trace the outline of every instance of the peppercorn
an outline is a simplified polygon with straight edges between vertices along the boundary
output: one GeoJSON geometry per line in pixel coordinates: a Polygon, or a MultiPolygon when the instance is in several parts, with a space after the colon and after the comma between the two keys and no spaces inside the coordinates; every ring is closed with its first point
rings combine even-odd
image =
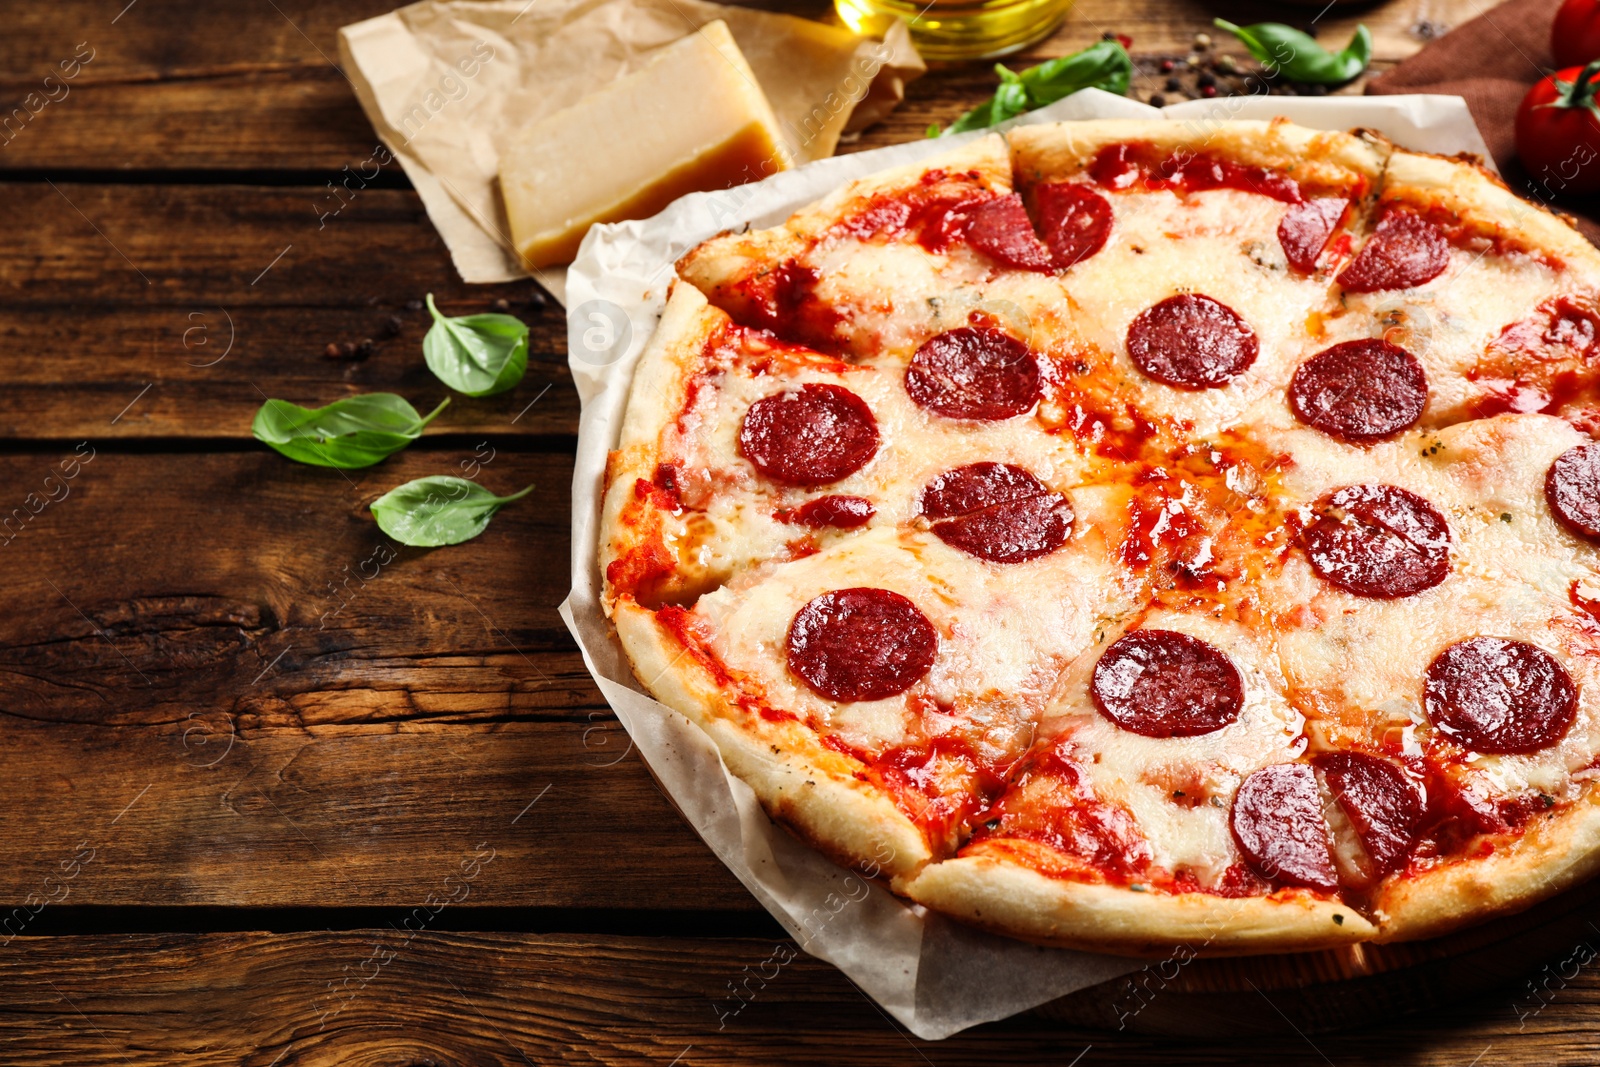
{"type": "Polygon", "coordinates": [[[1163,107],[1167,104],[1165,98],[1160,94],[1153,94],[1148,99],[1149,105],[1156,107],[1163,107]]]}
{"type": "Polygon", "coordinates": [[[1176,62],[1172,59],[1168,58],[1161,61],[1159,70],[1163,73],[1171,73],[1176,67],[1176,62]]]}
{"type": "Polygon", "coordinates": [[[1164,84],[1165,89],[1170,92],[1176,92],[1180,90],[1182,86],[1181,81],[1175,77],[1169,77],[1164,84]]]}
{"type": "Polygon", "coordinates": [[[1214,84],[1212,85],[1206,85],[1201,88],[1201,95],[1207,98],[1214,98],[1217,94],[1218,90],[1214,84]]]}

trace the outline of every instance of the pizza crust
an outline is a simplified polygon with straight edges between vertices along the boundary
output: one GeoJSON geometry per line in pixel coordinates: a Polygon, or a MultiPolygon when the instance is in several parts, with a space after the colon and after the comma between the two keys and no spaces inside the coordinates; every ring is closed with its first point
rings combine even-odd
{"type": "Polygon", "coordinates": [[[922,833],[885,794],[856,776],[863,769],[857,761],[821,745],[811,731],[796,721],[767,719],[728,700],[728,690],[648,611],[624,598],[612,610],[620,640],[637,676],[655,698],[701,727],[717,746],[729,771],[749,785],[768,814],[838,863],[876,877],[909,878],[932,858],[922,833]]]}
{"type": "Polygon", "coordinates": [[[636,491],[638,481],[651,482],[660,459],[660,440],[663,428],[672,423],[686,402],[687,388],[704,344],[723,319],[693,287],[674,282],[661,321],[637,364],[621,429],[618,448],[609,454],[603,486],[599,562],[603,583],[602,602],[609,614],[616,595],[611,578],[612,564],[635,555],[670,558],[671,570],[651,588],[654,603],[685,601],[715,583],[718,576],[708,573],[695,559],[669,547],[686,543],[683,520],[636,491]]]}
{"type": "Polygon", "coordinates": [[[1591,276],[1600,274],[1600,252],[1567,221],[1544,207],[1519,198],[1504,183],[1481,166],[1474,157],[1447,157],[1397,150],[1389,157],[1381,202],[1405,204],[1423,210],[1444,210],[1456,213],[1476,229],[1487,230],[1486,236],[1502,238],[1512,245],[1559,256],[1569,269],[1576,268],[1591,276]]]}
{"type": "Polygon", "coordinates": [[[1098,120],[1019,127],[1006,134],[1019,184],[1070,177],[1083,171],[1105,145],[1141,141],[1169,151],[1181,149],[1219,155],[1236,162],[1280,170],[1303,184],[1342,185],[1354,176],[1377,181],[1390,148],[1382,139],[1334,131],[1316,131],[1281,120],[1247,121],[1098,120]]]}
{"type": "Polygon", "coordinates": [[[1498,846],[1493,854],[1483,858],[1459,857],[1428,871],[1391,878],[1380,890],[1372,903],[1380,919],[1378,941],[1403,941],[1434,937],[1493,917],[1518,912],[1600,873],[1600,792],[1591,786],[1582,798],[1551,818],[1537,818],[1520,836],[1498,846]]]}
{"type": "Polygon", "coordinates": [[[1198,955],[1220,956],[1320,949],[1372,939],[1377,930],[1350,907],[1298,890],[1282,890],[1268,897],[1229,898],[1200,893],[1166,893],[1053,878],[1000,857],[977,854],[931,864],[902,888],[915,901],[986,929],[1049,945],[1141,956],[1159,956],[1185,944],[1198,955]]]}

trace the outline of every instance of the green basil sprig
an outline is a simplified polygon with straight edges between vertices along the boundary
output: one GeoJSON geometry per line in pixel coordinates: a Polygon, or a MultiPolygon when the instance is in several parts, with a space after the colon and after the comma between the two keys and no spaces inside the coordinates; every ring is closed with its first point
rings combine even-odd
{"type": "Polygon", "coordinates": [[[381,530],[406,546],[435,547],[460,543],[479,535],[501,507],[528,494],[534,486],[505,497],[498,496],[474,482],[454,476],[428,476],[408,482],[386,493],[372,503],[371,510],[381,530]]]}
{"type": "Polygon", "coordinates": [[[512,316],[501,314],[480,314],[453,318],[444,316],[437,310],[430,292],[425,301],[434,321],[423,341],[424,356],[429,369],[446,385],[469,396],[478,397],[492,395],[514,387],[524,376],[528,358],[529,326],[512,316]]]}
{"type": "Polygon", "coordinates": [[[1370,32],[1364,24],[1358,26],[1350,43],[1338,53],[1330,53],[1321,47],[1314,38],[1292,27],[1276,23],[1262,23],[1241,27],[1218,17],[1214,22],[1217,27],[1235,35],[1268,72],[1295,82],[1337,84],[1351,80],[1366,68],[1371,57],[1372,40],[1370,32]]]}
{"type": "Polygon", "coordinates": [[[269,399],[259,409],[251,425],[254,436],[288,458],[311,465],[348,469],[364,468],[377,463],[410,444],[449,403],[448,397],[424,418],[403,397],[390,393],[370,393],[339,400],[320,408],[305,408],[280,399],[269,399]]]}
{"type": "MultiPolygon", "coordinates": [[[[956,133],[993,126],[1025,112],[1045,106],[1080,90],[1093,87],[1119,95],[1126,95],[1133,70],[1132,62],[1123,46],[1115,40],[1104,40],[1079,52],[1048,61],[1017,73],[998,63],[995,68],[1002,84],[989,100],[963,115],[944,132],[956,133]]],[[[937,136],[940,132],[936,125],[929,128],[929,136],[937,136]]]]}

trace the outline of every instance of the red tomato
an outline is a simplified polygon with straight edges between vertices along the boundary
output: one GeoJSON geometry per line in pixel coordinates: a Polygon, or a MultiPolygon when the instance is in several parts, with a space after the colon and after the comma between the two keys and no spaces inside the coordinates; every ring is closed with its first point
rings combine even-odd
{"type": "Polygon", "coordinates": [[[1515,120],[1515,137],[1518,154],[1528,174],[1552,194],[1587,194],[1600,192],[1600,108],[1594,96],[1599,88],[1594,79],[1600,72],[1600,58],[1583,67],[1569,67],[1543,79],[1530,89],[1520,105],[1515,120]]]}
{"type": "Polygon", "coordinates": [[[1565,0],[1555,17],[1551,33],[1551,52],[1558,67],[1581,66],[1600,57],[1600,0],[1565,0]]]}

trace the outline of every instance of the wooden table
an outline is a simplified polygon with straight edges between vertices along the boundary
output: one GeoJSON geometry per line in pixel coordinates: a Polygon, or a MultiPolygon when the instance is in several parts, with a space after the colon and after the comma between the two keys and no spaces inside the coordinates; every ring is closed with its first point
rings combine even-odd
{"type": "MultiPolygon", "coordinates": [[[[392,165],[343,202],[329,185],[373,154],[374,136],[331,57],[338,25],[385,10],[391,1],[244,0],[228,5],[158,0],[10,4],[0,38],[6,113],[62,61],[93,54],[63,95],[0,137],[5,235],[0,248],[0,519],[0,736],[0,1064],[146,1064],[955,1063],[1594,1063],[1600,982],[1587,968],[1546,988],[1537,1014],[1517,987],[1361,1032],[1183,1044],[1023,1016],[933,1045],[910,1038],[829,966],[800,956],[727,1019],[730,984],[770,957],[784,936],[663,800],[594,687],[554,609],[568,587],[568,485],[577,419],[559,308],[530,300],[530,285],[463,286],[407,182],[392,165]],[[522,386],[493,400],[457,399],[422,441],[378,468],[348,474],[290,464],[250,440],[250,417],[266,395],[317,404],[357,390],[395,390],[429,407],[446,393],[420,360],[426,291],[457,313],[503,302],[533,324],[533,362],[522,386]],[[469,545],[388,555],[365,506],[393,484],[476,458],[491,489],[539,488],[469,545]]],[[[1032,59],[1077,49],[1109,30],[1130,34],[1144,69],[1185,50],[1213,12],[1181,2],[1086,0],[1032,59]]],[[[853,148],[908,140],[986,95],[993,78],[981,65],[938,71],[912,87],[910,102],[853,148]]],[[[1421,46],[1417,32],[1469,18],[1478,0],[1399,0],[1361,15],[1375,30],[1381,67],[1421,46]]],[[[1243,23],[1272,15],[1231,4],[1223,12],[1243,23]]],[[[1323,19],[1341,43],[1355,19],[1323,19]]],[[[1248,1009],[1271,1022],[1271,999],[1248,1009]]]]}

